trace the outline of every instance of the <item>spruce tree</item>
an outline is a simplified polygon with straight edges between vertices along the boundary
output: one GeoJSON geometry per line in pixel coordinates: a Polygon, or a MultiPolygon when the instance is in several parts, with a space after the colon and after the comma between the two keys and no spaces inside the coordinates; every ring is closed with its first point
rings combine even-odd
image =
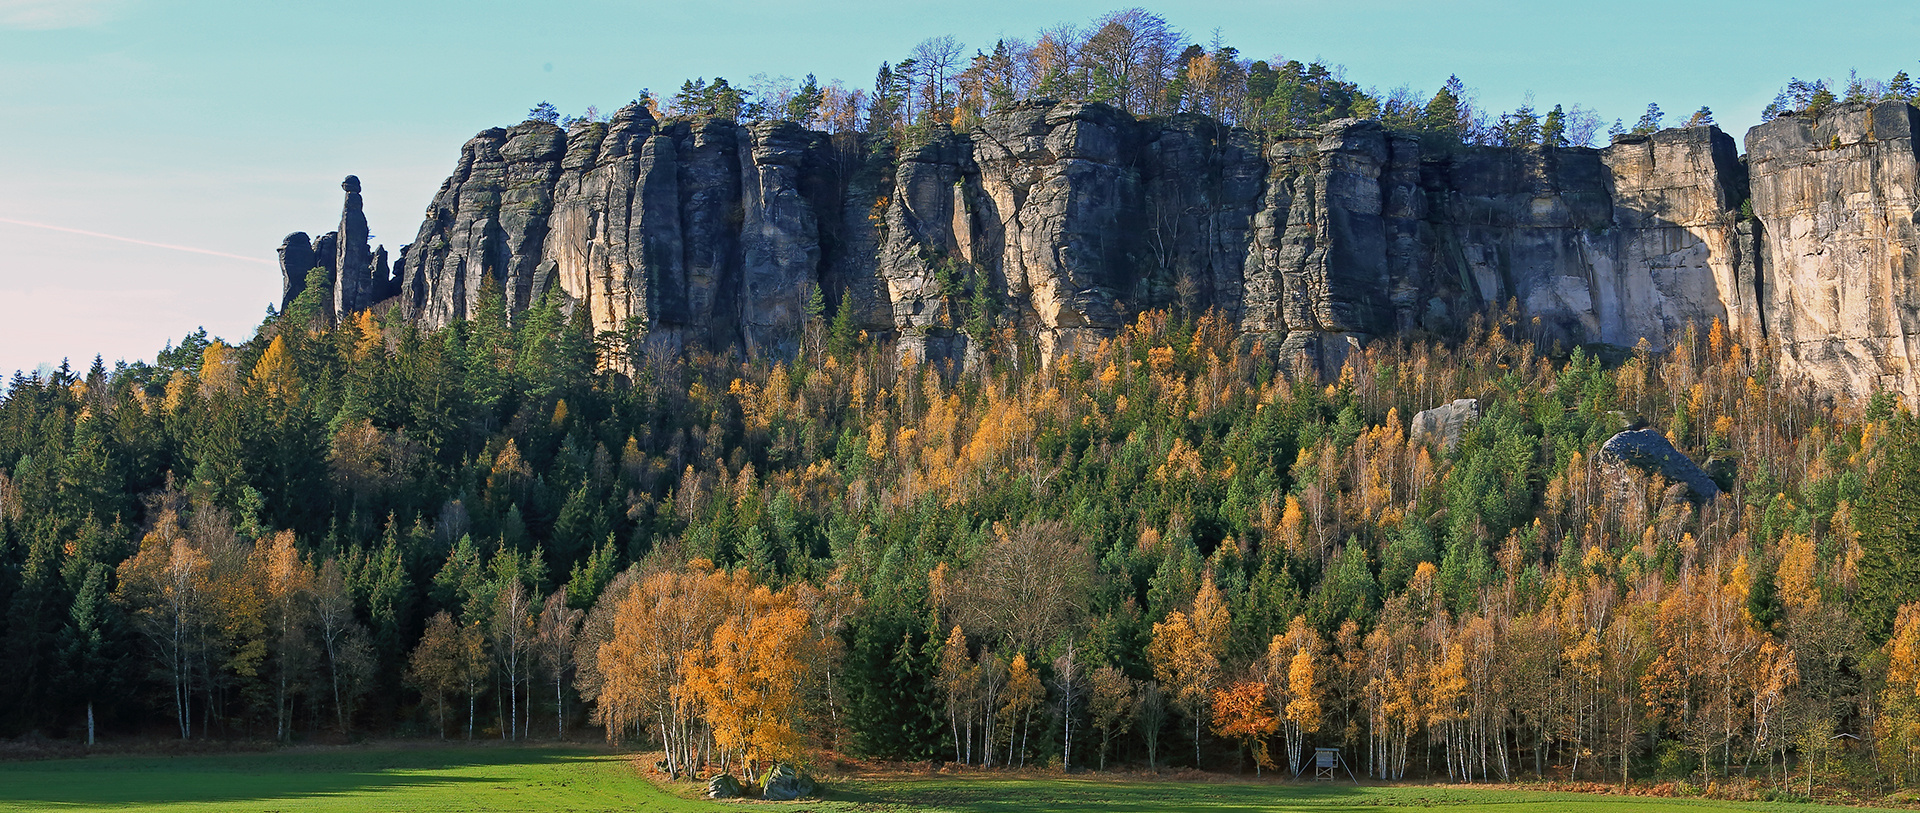
{"type": "Polygon", "coordinates": [[[1887,423],[1884,452],[1873,478],[1875,487],[1868,489],[1854,520],[1863,554],[1859,567],[1859,588],[1853,610],[1865,630],[1877,641],[1885,640],[1899,606],[1920,598],[1920,427],[1911,413],[1901,410],[1887,423]]]}
{"type": "Polygon", "coordinates": [[[1436,135],[1447,136],[1455,140],[1463,140],[1466,134],[1466,111],[1464,101],[1464,85],[1456,75],[1450,77],[1443,86],[1428,102],[1419,119],[1420,129],[1436,135]]]}

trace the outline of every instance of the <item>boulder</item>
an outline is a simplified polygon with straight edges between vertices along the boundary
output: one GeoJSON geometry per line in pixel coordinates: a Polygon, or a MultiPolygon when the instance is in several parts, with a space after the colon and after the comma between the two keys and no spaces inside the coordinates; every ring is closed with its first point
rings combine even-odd
{"type": "Polygon", "coordinates": [[[763,780],[762,798],[771,801],[788,801],[815,794],[817,789],[815,783],[808,777],[800,773],[791,764],[781,763],[769,770],[763,780]]]}
{"type": "Polygon", "coordinates": [[[738,779],[730,774],[722,774],[712,777],[707,784],[707,797],[713,799],[723,799],[738,798],[744,795],[744,787],[738,779]]]}
{"type": "Polygon", "coordinates": [[[1661,474],[1668,482],[1686,484],[1690,498],[1696,502],[1706,502],[1718,496],[1720,489],[1706,471],[1672,445],[1662,433],[1651,428],[1618,432],[1601,447],[1602,464],[1611,467],[1629,466],[1647,474],[1661,474]]]}
{"type": "Polygon", "coordinates": [[[1443,451],[1449,452],[1457,448],[1469,424],[1478,419],[1481,410],[1477,399],[1463,398],[1432,409],[1421,411],[1414,416],[1409,432],[1409,440],[1412,445],[1437,445],[1443,451]]]}

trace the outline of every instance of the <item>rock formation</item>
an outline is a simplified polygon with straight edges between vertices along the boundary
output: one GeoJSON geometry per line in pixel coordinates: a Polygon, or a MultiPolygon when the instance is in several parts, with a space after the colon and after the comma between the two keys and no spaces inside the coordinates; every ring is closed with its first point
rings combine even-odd
{"type": "Polygon", "coordinates": [[[1613,471],[1617,482],[1624,482],[1622,467],[1629,467],[1648,475],[1659,474],[1670,483],[1685,485],[1690,499],[1701,503],[1719,496],[1720,488],[1704,470],[1676,448],[1656,429],[1644,428],[1617,433],[1602,445],[1600,456],[1603,465],[1613,471]]]}
{"type": "Polygon", "coordinates": [[[739,780],[730,774],[722,773],[709,779],[707,785],[707,797],[711,799],[729,799],[742,797],[745,792],[745,787],[739,780]]]}
{"type": "Polygon", "coordinates": [[[768,801],[790,801],[815,794],[817,790],[816,783],[809,777],[799,772],[789,763],[778,763],[762,777],[762,788],[761,799],[768,801]]]}
{"type": "Polygon", "coordinates": [[[278,260],[283,282],[283,295],[279,309],[284,312],[305,288],[308,274],[315,266],[315,253],[311,242],[306,232],[295,232],[287,236],[278,250],[278,260]]]}
{"type": "MultiPolygon", "coordinates": [[[[341,315],[395,296],[408,315],[432,327],[466,316],[490,285],[516,314],[549,294],[588,314],[596,331],[630,331],[778,355],[795,350],[815,288],[863,329],[922,359],[965,361],[979,351],[978,329],[993,322],[1021,330],[1050,358],[1091,347],[1147,308],[1210,309],[1238,325],[1250,348],[1336,367],[1348,350],[1391,332],[1455,330],[1469,315],[1513,301],[1545,340],[1664,348],[1717,319],[1748,342],[1777,341],[1783,367],[1842,397],[1887,387],[1920,397],[1916,224],[1915,110],[1901,103],[1838,107],[1814,119],[1786,117],[1751,131],[1744,160],[1730,137],[1709,125],[1620,138],[1603,150],[1434,146],[1368,121],[1344,120],[1273,143],[1198,115],[1143,121],[1101,104],[1034,102],[1009,105],[964,134],[941,131],[902,147],[864,135],[816,133],[787,122],[655,119],[639,105],[564,129],[537,121],[484,131],[468,142],[412,243],[398,251],[390,279],[368,251],[352,178],[340,230],[313,245],[314,262],[330,262],[341,315]]],[[[283,266],[300,263],[302,234],[283,245],[283,266]]]]}
{"type": "Polygon", "coordinates": [[[1812,121],[1798,117],[1780,118],[1754,128],[1746,137],[1752,180],[1752,209],[1760,225],[1762,298],[1768,337],[1778,345],[1782,369],[1808,378],[1824,391],[1860,397],[1880,389],[1920,395],[1920,267],[1920,170],[1915,133],[1920,111],[1900,101],[1872,105],[1844,105],[1812,121]]]}
{"type": "Polygon", "coordinates": [[[343,315],[365,310],[373,304],[376,288],[368,243],[369,229],[363,210],[360,180],[349,174],[341,185],[346,194],[341,223],[339,229],[333,289],[335,314],[343,315]]]}
{"type": "Polygon", "coordinates": [[[286,236],[278,252],[283,288],[280,310],[285,311],[305,289],[311,272],[323,268],[328,288],[327,311],[330,318],[341,318],[373,307],[392,298],[399,292],[397,283],[391,277],[385,246],[376,249],[369,246],[369,228],[364,215],[360,180],[349,174],[340,185],[345,194],[340,228],[310,242],[306,233],[298,232],[286,236]]]}
{"type": "Polygon", "coordinates": [[[1463,398],[1435,408],[1418,412],[1411,423],[1408,437],[1411,445],[1436,445],[1443,451],[1449,452],[1457,448],[1468,426],[1480,416],[1480,408],[1478,399],[1463,398]]]}

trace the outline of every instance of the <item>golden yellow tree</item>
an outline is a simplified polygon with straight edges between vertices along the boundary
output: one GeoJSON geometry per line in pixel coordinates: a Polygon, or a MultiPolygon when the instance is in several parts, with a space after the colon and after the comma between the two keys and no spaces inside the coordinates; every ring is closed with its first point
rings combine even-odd
{"type": "MultiPolygon", "coordinates": [[[[689,696],[701,706],[716,743],[726,753],[739,755],[750,782],[754,781],[761,767],[795,760],[800,754],[801,688],[807,660],[805,649],[811,642],[808,613],[795,605],[789,592],[774,593],[758,585],[744,599],[744,613],[723,620],[714,632],[709,648],[686,653],[682,686],[675,690],[689,696]]],[[[737,579],[732,586],[746,586],[737,579]]]]}
{"type": "Polygon", "coordinates": [[[304,672],[309,651],[308,622],[313,613],[314,573],[295,546],[293,531],[281,531],[269,537],[256,541],[251,564],[265,579],[270,652],[274,671],[277,738],[283,741],[291,737],[291,692],[296,675],[304,672]]]}
{"type": "Polygon", "coordinates": [[[1884,647],[1887,661],[1885,686],[1881,693],[1882,713],[1876,718],[1876,727],[1882,753],[1886,754],[1894,768],[1896,784],[1904,786],[1920,777],[1920,717],[1920,601],[1899,607],[1892,636],[1884,647]]]}
{"type": "Polygon", "coordinates": [[[1465,725],[1468,684],[1466,673],[1467,652],[1463,642],[1436,645],[1435,662],[1431,671],[1426,707],[1428,730],[1444,743],[1449,776],[1464,781],[1467,775],[1465,761],[1467,754],[1465,725]]]}
{"type": "Polygon", "coordinates": [[[938,681],[947,706],[955,749],[955,760],[964,764],[971,764],[972,723],[973,717],[970,710],[973,695],[979,680],[979,668],[970,657],[966,637],[961,627],[955,624],[944,643],[939,662],[938,681]],[[965,747],[963,749],[960,715],[963,711],[967,712],[965,747]]]}
{"type": "Polygon", "coordinates": [[[628,733],[647,725],[658,733],[671,774],[696,771],[699,752],[695,739],[696,721],[695,697],[673,691],[681,683],[687,654],[702,652],[711,643],[713,631],[721,620],[727,577],[705,561],[695,561],[682,569],[655,572],[624,591],[609,590],[603,602],[614,601],[611,629],[583,665],[591,670],[588,679],[595,688],[595,719],[605,726],[609,740],[618,742],[628,733]]]}
{"type": "Polygon", "coordinates": [[[1154,624],[1147,654],[1159,682],[1173,689],[1176,702],[1192,721],[1194,726],[1195,764],[1200,763],[1200,735],[1207,716],[1207,705],[1219,676],[1220,656],[1230,618],[1228,610],[1209,572],[1195,598],[1191,617],[1177,610],[1169,613],[1165,620],[1154,624]]]}
{"type": "Polygon", "coordinates": [[[1318,663],[1325,653],[1325,643],[1301,615],[1291,620],[1287,634],[1272,636],[1266,655],[1264,685],[1275,707],[1280,709],[1289,768],[1296,776],[1301,768],[1305,734],[1318,731],[1322,715],[1321,699],[1324,692],[1318,663]]]}
{"type": "Polygon", "coordinates": [[[1036,671],[1032,669],[1023,653],[1015,656],[1009,665],[1001,712],[1004,719],[1010,722],[1015,719],[1023,720],[1017,737],[1010,724],[1007,728],[1008,752],[1006,764],[1014,764],[1015,746],[1019,746],[1020,764],[1024,765],[1026,754],[1026,738],[1033,711],[1046,694],[1036,671]]]}
{"type": "Polygon", "coordinates": [[[174,510],[166,509],[155,522],[155,528],[144,537],[137,553],[119,565],[116,599],[129,610],[135,626],[154,649],[172,685],[174,710],[182,739],[190,738],[196,662],[206,646],[204,632],[209,601],[207,595],[209,559],[189,542],[174,510]]]}

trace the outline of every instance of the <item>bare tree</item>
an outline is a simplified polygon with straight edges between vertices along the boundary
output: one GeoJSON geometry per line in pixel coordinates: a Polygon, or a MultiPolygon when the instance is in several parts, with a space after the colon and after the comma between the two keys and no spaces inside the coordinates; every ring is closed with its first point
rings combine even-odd
{"type": "Polygon", "coordinates": [[[1086,67],[1092,98],[1108,102],[1137,114],[1159,113],[1158,103],[1170,75],[1170,70],[1181,45],[1182,35],[1163,18],[1139,7],[1109,13],[1098,21],[1080,49],[1081,63],[1086,67]]]}
{"type": "Polygon", "coordinates": [[[1016,652],[1038,652],[1085,611],[1093,566],[1091,556],[1074,531],[1063,523],[1050,521],[1010,529],[997,525],[995,542],[971,565],[948,582],[938,596],[959,626],[998,640],[1016,652]]]}
{"type": "Polygon", "coordinates": [[[1055,684],[1061,695],[1063,727],[1063,749],[1062,768],[1070,771],[1074,726],[1074,704],[1081,694],[1082,671],[1078,661],[1075,645],[1069,643],[1066,652],[1054,660],[1055,684]]]}
{"type": "Polygon", "coordinates": [[[566,678],[573,666],[574,646],[583,615],[581,611],[568,606],[564,588],[557,590],[546,599],[539,615],[534,644],[534,653],[540,665],[550,679],[554,688],[556,723],[556,739],[564,737],[565,710],[564,703],[564,686],[566,678]]]}
{"type": "Polygon", "coordinates": [[[329,558],[321,567],[316,587],[315,623],[322,649],[328,663],[329,676],[338,723],[343,734],[349,733],[350,706],[364,690],[374,671],[374,656],[365,630],[354,617],[351,593],[346,589],[338,563],[329,558]]]}
{"type": "Polygon", "coordinates": [[[914,72],[913,80],[919,100],[922,115],[930,120],[944,122],[950,121],[953,97],[953,82],[964,46],[949,35],[924,40],[912,49],[910,56],[914,72]]]}
{"type": "Polygon", "coordinates": [[[511,578],[499,593],[495,603],[495,612],[490,630],[494,650],[508,684],[508,716],[502,731],[503,738],[517,739],[526,735],[520,725],[519,687],[525,670],[523,662],[533,641],[533,623],[528,590],[518,578],[511,578]]]}
{"type": "Polygon", "coordinates": [[[1134,718],[1138,730],[1147,745],[1150,770],[1155,767],[1159,734],[1164,725],[1167,714],[1167,705],[1165,696],[1156,681],[1146,681],[1140,685],[1135,697],[1134,718]]]}
{"type": "Polygon", "coordinates": [[[1100,769],[1104,770],[1106,758],[1113,736],[1124,733],[1131,728],[1136,698],[1136,682],[1129,678],[1119,669],[1111,665],[1103,665],[1089,674],[1089,700],[1093,723],[1101,732],[1100,769]]]}

